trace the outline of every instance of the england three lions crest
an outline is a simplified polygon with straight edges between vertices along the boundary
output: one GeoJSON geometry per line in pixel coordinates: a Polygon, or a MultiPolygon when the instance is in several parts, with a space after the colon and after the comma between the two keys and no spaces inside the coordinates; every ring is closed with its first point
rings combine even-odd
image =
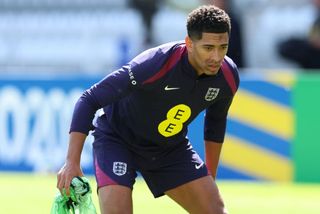
{"type": "Polygon", "coordinates": [[[215,99],[217,97],[220,90],[219,88],[208,88],[208,90],[205,96],[205,100],[207,101],[211,101],[215,99]]]}
{"type": "Polygon", "coordinates": [[[121,176],[125,174],[126,174],[127,170],[127,164],[123,162],[113,162],[113,173],[119,176],[121,176]]]}

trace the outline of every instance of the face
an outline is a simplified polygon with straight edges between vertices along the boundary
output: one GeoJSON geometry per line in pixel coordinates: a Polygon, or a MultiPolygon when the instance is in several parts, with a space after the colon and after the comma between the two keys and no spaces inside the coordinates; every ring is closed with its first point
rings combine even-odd
{"type": "Polygon", "coordinates": [[[228,32],[224,33],[203,33],[201,40],[192,40],[188,36],[186,39],[186,43],[188,51],[188,58],[190,63],[195,69],[199,75],[203,74],[210,75],[215,75],[219,70],[226,54],[228,49],[229,37],[228,32]]]}

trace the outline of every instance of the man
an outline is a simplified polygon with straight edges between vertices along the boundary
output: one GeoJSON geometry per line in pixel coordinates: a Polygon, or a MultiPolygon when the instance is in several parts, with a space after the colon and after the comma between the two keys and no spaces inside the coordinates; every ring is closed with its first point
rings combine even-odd
{"type": "Polygon", "coordinates": [[[145,41],[144,39],[145,45],[148,45],[153,44],[152,29],[152,25],[153,19],[159,8],[161,1],[157,0],[151,0],[153,1],[147,0],[130,0],[129,3],[129,5],[135,9],[141,14],[144,25],[146,30],[145,33],[145,41]]]}
{"type": "Polygon", "coordinates": [[[320,68],[320,59],[319,61],[320,55],[320,0],[318,0],[319,8],[319,13],[311,28],[307,37],[306,38],[292,37],[283,41],[279,42],[278,47],[278,51],[281,56],[288,60],[296,63],[300,67],[306,69],[305,71],[312,72],[317,72],[320,68]]]}
{"type": "Polygon", "coordinates": [[[212,213],[217,214],[226,213],[224,204],[215,181],[216,172],[225,132],[227,113],[239,83],[237,68],[231,59],[226,56],[231,26],[229,16],[222,10],[214,6],[201,6],[190,13],[187,22],[188,35],[183,42],[176,42],[162,45],[143,52],[123,67],[107,76],[84,93],[78,101],[75,108],[71,125],[69,147],[66,162],[59,172],[57,186],[61,192],[64,187],[68,193],[71,179],[75,176],[82,176],[80,165],[80,156],[85,139],[90,129],[94,128],[93,134],[95,138],[93,145],[95,174],[97,182],[101,213],[132,213],[132,190],[137,170],[141,173],[154,196],[158,197],[165,194],[175,201],[191,214],[212,213]],[[204,131],[206,156],[206,165],[193,149],[187,137],[187,125],[206,108],[204,131]],[[92,127],[92,120],[96,111],[103,107],[103,111],[95,122],[95,127],[92,127]]]}

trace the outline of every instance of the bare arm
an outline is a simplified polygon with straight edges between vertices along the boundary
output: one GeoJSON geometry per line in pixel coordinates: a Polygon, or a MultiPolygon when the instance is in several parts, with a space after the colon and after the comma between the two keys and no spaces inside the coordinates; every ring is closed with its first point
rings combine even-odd
{"type": "Polygon", "coordinates": [[[79,132],[71,132],[70,134],[68,150],[65,164],[64,165],[60,170],[58,173],[57,188],[60,190],[61,194],[64,187],[66,190],[67,195],[69,195],[69,189],[72,178],[76,176],[83,176],[82,169],[81,171],[80,163],[81,155],[84,143],[87,135],[84,134],[79,132]]]}
{"type": "Polygon", "coordinates": [[[220,155],[222,148],[223,143],[217,143],[217,142],[205,140],[205,154],[206,164],[209,171],[214,179],[216,178],[218,164],[219,162],[220,155]]]}

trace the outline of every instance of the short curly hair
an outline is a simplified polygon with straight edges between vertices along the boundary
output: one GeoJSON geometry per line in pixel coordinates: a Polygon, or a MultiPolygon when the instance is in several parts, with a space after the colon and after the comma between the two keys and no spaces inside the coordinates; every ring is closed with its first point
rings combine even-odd
{"type": "Polygon", "coordinates": [[[229,15],[223,10],[213,5],[205,5],[201,6],[189,13],[187,20],[187,31],[188,35],[191,39],[195,39],[199,40],[202,38],[202,34],[203,32],[208,33],[223,33],[228,32],[226,33],[230,34],[231,28],[231,24],[229,15]]]}

